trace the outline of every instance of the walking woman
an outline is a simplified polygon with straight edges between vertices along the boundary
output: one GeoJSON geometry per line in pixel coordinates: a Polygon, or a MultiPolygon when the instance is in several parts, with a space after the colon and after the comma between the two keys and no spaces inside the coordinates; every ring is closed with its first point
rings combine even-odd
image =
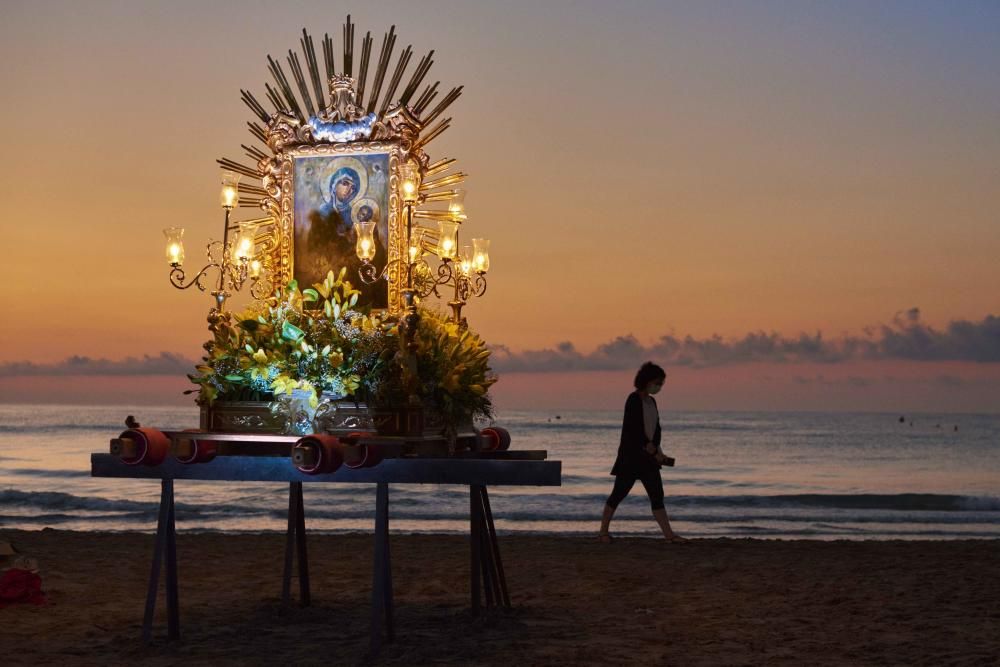
{"type": "Polygon", "coordinates": [[[665,538],[671,542],[686,542],[687,540],[673,532],[664,505],[664,493],[660,470],[661,465],[672,465],[672,460],[665,456],[660,448],[661,434],[656,403],[652,396],[660,391],[666,377],[665,371],[657,365],[647,361],[639,370],[634,379],[635,391],[629,395],[625,406],[621,438],[616,460],[610,474],[615,475],[614,486],[604,508],[599,536],[601,542],[610,543],[612,538],[608,531],[610,522],[619,503],[626,497],[637,480],[641,481],[649,498],[653,514],[665,538]]]}

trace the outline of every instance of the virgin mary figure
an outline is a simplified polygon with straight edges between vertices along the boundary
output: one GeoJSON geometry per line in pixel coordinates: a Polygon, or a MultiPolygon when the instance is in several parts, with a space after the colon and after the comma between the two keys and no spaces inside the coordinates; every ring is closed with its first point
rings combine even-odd
{"type": "Polygon", "coordinates": [[[324,192],[324,202],[318,210],[321,216],[328,219],[336,215],[337,221],[336,230],[338,234],[345,235],[353,228],[353,221],[351,213],[352,202],[358,196],[361,185],[361,180],[357,172],[352,167],[341,167],[330,176],[324,192]]]}

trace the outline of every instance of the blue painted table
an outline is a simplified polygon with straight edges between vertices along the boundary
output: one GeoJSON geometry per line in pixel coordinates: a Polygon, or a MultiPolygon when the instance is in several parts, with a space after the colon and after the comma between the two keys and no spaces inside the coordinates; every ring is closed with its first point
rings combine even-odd
{"type": "MultiPolygon", "coordinates": [[[[352,469],[343,466],[333,473],[309,475],[298,471],[285,456],[220,456],[206,463],[183,464],[172,458],[157,466],[127,465],[111,454],[91,454],[91,472],[94,477],[161,480],[161,490],[156,537],[143,624],[143,639],[150,642],[161,568],[166,560],[166,595],[169,639],[179,638],[179,612],[174,501],[175,480],[279,482],[289,482],[289,504],[282,595],[286,602],[290,600],[293,560],[297,564],[300,588],[299,603],[306,607],[310,602],[303,494],[303,484],[336,483],[373,483],[377,486],[375,515],[371,631],[371,652],[379,651],[383,634],[390,642],[393,638],[393,597],[388,529],[389,484],[443,484],[470,486],[470,579],[472,612],[476,615],[482,607],[480,581],[487,606],[510,605],[487,489],[494,485],[557,486],[561,484],[561,462],[545,460],[545,451],[515,451],[467,454],[440,458],[389,458],[370,468],[352,469]]],[[[263,448],[288,444],[290,436],[229,436],[229,440],[254,441],[263,448]]]]}

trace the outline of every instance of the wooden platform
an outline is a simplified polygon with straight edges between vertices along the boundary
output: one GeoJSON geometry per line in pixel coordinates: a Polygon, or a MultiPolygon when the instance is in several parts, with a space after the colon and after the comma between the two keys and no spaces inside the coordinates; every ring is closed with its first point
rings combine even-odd
{"type": "MultiPolygon", "coordinates": [[[[457,451],[450,452],[448,442],[443,436],[390,436],[366,435],[359,437],[357,433],[346,432],[335,435],[348,438],[352,444],[370,446],[378,449],[383,458],[416,457],[420,456],[439,458],[445,457],[503,459],[531,459],[544,460],[546,456],[545,450],[523,450],[489,451],[476,449],[477,438],[474,433],[459,434],[457,441],[457,451]]],[[[273,434],[200,431],[163,431],[175,446],[181,441],[214,442],[219,456],[289,456],[293,447],[302,436],[273,434]]]]}
{"type": "MultiPolygon", "coordinates": [[[[442,458],[422,457],[389,458],[370,468],[351,469],[343,466],[333,473],[310,475],[298,471],[287,456],[219,456],[206,463],[183,464],[171,457],[158,466],[127,465],[114,455],[91,454],[91,472],[94,477],[160,480],[161,493],[156,536],[142,631],[143,640],[150,642],[161,568],[165,559],[168,638],[177,639],[180,633],[174,491],[176,481],[279,482],[289,483],[288,523],[281,598],[290,602],[292,572],[297,566],[299,583],[299,603],[306,607],[311,601],[308,571],[303,485],[321,483],[376,483],[371,620],[371,654],[378,653],[384,635],[390,642],[394,639],[393,594],[389,538],[389,484],[445,484],[470,486],[470,591],[472,612],[478,614],[485,597],[485,606],[511,606],[487,486],[557,486],[561,484],[561,461],[547,461],[545,451],[504,451],[500,452],[467,452],[442,458]]],[[[229,438],[229,442],[256,442],[264,448],[285,447],[285,440],[297,441],[295,436],[215,434],[212,439],[229,438]]]]}
{"type": "Polygon", "coordinates": [[[333,473],[312,475],[301,472],[293,466],[289,458],[276,456],[220,456],[206,463],[184,464],[170,457],[158,466],[128,465],[110,454],[91,454],[91,474],[95,477],[223,481],[255,481],[321,483],[364,483],[427,484],[556,486],[561,484],[561,461],[544,461],[545,451],[506,451],[471,455],[461,454],[444,458],[419,457],[386,459],[374,467],[354,469],[343,466],[333,473]]]}

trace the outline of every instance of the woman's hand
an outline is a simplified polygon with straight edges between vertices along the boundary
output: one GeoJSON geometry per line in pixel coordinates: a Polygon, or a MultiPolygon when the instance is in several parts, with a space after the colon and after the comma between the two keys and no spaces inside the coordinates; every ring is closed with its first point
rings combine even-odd
{"type": "Polygon", "coordinates": [[[652,442],[647,442],[645,446],[645,450],[648,454],[653,455],[655,455],[657,451],[656,448],[652,442]]]}

